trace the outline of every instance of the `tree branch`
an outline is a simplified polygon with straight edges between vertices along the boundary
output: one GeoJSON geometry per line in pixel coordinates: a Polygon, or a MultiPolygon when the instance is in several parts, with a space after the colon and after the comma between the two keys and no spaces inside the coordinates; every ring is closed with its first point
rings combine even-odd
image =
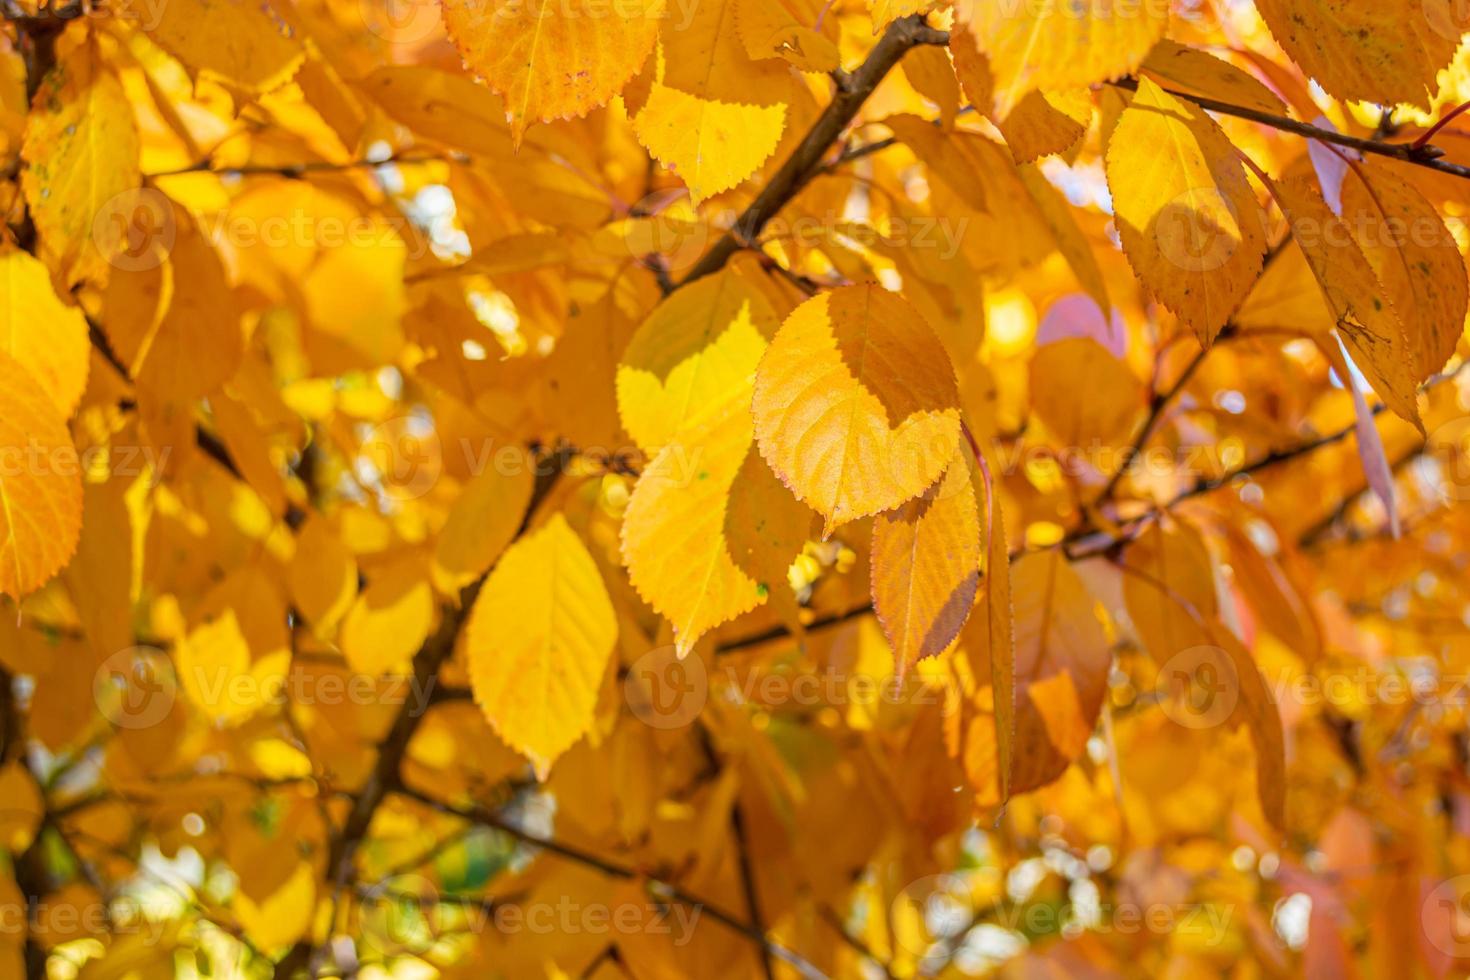
{"type": "Polygon", "coordinates": [[[691,894],[667,881],[643,873],[634,868],[622,865],[553,838],[544,838],[524,830],[494,811],[478,805],[455,806],[408,786],[399,786],[395,792],[434,810],[503,832],[520,842],[587,866],[610,877],[625,880],[646,879],[654,896],[693,908],[758,944],[764,952],[786,963],[808,980],[829,980],[826,974],[801,955],[766,936],[763,931],[699,897],[691,894]]]}
{"type": "Polygon", "coordinates": [[[908,50],[923,44],[946,45],[949,33],[928,27],[920,15],[912,15],[893,22],[857,70],[851,74],[835,73],[836,90],[832,100],[792,154],[728,231],[677,285],[682,286],[720,270],[736,252],[756,239],[766,224],[820,172],[822,157],[850,123],[867,99],[908,50]]]}
{"type": "MultiPolygon", "coordinates": [[[[1318,127],[1282,116],[1166,88],[1171,96],[1186,100],[1206,110],[1255,122],[1272,128],[1319,141],[1349,148],[1364,154],[1382,156],[1456,177],[1470,179],[1470,168],[1441,159],[1444,151],[1437,147],[1415,143],[1388,143],[1369,138],[1357,137],[1318,127]]],[[[1139,84],[1135,78],[1107,83],[1126,90],[1136,90],[1139,84]]]]}
{"type": "MultiPolygon", "coordinates": [[[[1180,504],[1226,487],[1239,478],[1251,476],[1342,442],[1356,431],[1356,423],[1283,450],[1275,450],[1216,479],[1197,478],[1196,483],[1144,514],[1120,522],[1116,532],[1098,531],[1089,520],[1053,546],[1065,548],[1068,560],[1077,561],[1105,554],[1129,540],[1138,528],[1180,504]]],[[[756,634],[719,644],[714,651],[716,655],[731,654],[788,637],[791,631],[784,626],[777,626],[756,634]]],[[[872,604],[865,604],[812,622],[805,628],[810,633],[852,621],[873,612],[872,604]]],[[[1427,391],[1470,370],[1470,358],[1455,369],[1432,378],[1420,388],[1427,391]]],[[[1380,403],[1371,410],[1375,418],[1387,410],[1387,404],[1380,403]]],[[[1010,553],[1013,562],[1027,552],[1024,548],[1010,553]]]]}

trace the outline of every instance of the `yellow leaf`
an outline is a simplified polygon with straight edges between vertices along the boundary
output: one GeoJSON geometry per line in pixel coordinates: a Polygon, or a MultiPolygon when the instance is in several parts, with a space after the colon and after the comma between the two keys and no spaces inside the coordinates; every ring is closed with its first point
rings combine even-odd
{"type": "Polygon", "coordinates": [[[1210,97],[1216,100],[1276,115],[1286,115],[1286,106],[1271,90],[1251,75],[1229,63],[1205,52],[1188,47],[1168,39],[1163,39],[1155,46],[1141,66],[1141,70],[1173,90],[1210,97]]]}
{"type": "MultiPolygon", "coordinates": [[[[1032,410],[1062,446],[1088,453],[1125,444],[1144,405],[1142,386],[1128,368],[1097,341],[1086,337],[1070,337],[1040,346],[1031,360],[1029,372],[1032,410]]],[[[1093,463],[1101,472],[1113,469],[1094,458],[1093,463]]]]}
{"type": "Polygon", "coordinates": [[[981,522],[974,473],[967,448],[958,447],[945,475],[923,495],[879,516],[874,521],[870,581],[875,612],[892,649],[898,673],[902,676],[921,659],[938,655],[955,640],[969,615],[978,589],[981,560],[981,522]]]}
{"type": "Polygon", "coordinates": [[[825,517],[825,535],[853,520],[893,508],[922,493],[941,476],[952,458],[960,436],[959,393],[952,365],[937,337],[914,308],[897,295],[871,284],[839,288],[806,301],[787,317],[761,361],[756,376],[753,410],[760,453],[785,485],[825,517]]]}
{"type": "Polygon", "coordinates": [[[285,20],[269,0],[171,0],[157,8],[157,16],[143,26],[154,40],[190,68],[209,71],[237,87],[258,92],[276,88],[289,80],[303,60],[306,52],[285,20]]]}
{"type": "Polygon", "coordinates": [[[0,353],[0,459],[5,465],[0,467],[0,592],[18,598],[39,588],[69,562],[78,544],[83,506],[80,461],[68,431],[51,398],[16,361],[0,353]]]}
{"type": "MultiPolygon", "coordinates": [[[[760,536],[744,536],[742,548],[732,542],[741,533],[732,504],[740,475],[751,471],[753,431],[749,407],[757,364],[778,324],[765,296],[741,271],[731,268],[681,289],[657,308],[634,337],[619,369],[619,397],[625,425],[643,448],[658,452],[641,476],[629,502],[622,529],[622,550],[632,583],[648,603],[674,626],[678,656],[684,657],[703,633],[762,604],[770,594],[773,568],[753,554],[760,536]]],[[[770,515],[779,526],[795,502],[785,493],[788,504],[770,515]]]]}
{"type": "Polygon", "coordinates": [[[1417,404],[1417,386],[1414,374],[1414,345],[1409,341],[1405,328],[1367,258],[1354,240],[1351,229],[1329,209],[1313,178],[1306,175],[1272,182],[1272,191],[1292,227],[1294,241],[1300,246],[1330,308],[1351,355],[1376,392],[1396,414],[1423,430],[1417,404]]]}
{"type": "Polygon", "coordinates": [[[317,876],[311,861],[296,857],[294,869],[286,880],[276,891],[257,902],[243,891],[237,892],[233,898],[232,909],[252,943],[263,949],[276,949],[289,945],[304,935],[313,923],[316,903],[317,876]]]}
{"type": "Polygon", "coordinates": [[[1080,5],[1069,0],[1038,0],[1026,4],[975,3],[970,26],[980,50],[988,56],[993,78],[995,111],[1005,118],[1027,93],[1039,89],[1072,89],[1122,77],[1135,71],[1168,26],[1168,4],[1093,2],[1080,5]]]}
{"type": "Polygon", "coordinates": [[[0,249],[0,352],[11,355],[50,394],[62,416],[71,416],[85,388],[90,348],[87,323],[80,309],[63,303],[53,289],[49,273],[44,265],[28,254],[12,247],[0,249]]]}
{"type": "Polygon", "coordinates": [[[724,415],[718,426],[707,429],[698,443],[671,442],[648,464],[631,496],[623,523],[622,547],[631,580],[641,596],[674,626],[678,656],[685,656],[704,632],[762,604],[767,592],[751,571],[738,564],[726,535],[727,511],[733,485],[751,445],[751,421],[744,408],[724,415]]]}
{"type": "Polygon", "coordinates": [[[736,0],[736,28],[750,58],[756,60],[777,57],[782,58],[802,71],[827,73],[839,68],[837,17],[821,17],[824,0],[736,0]],[[821,27],[813,27],[820,21],[821,27]]]}
{"type": "Polygon", "coordinates": [[[1009,551],[999,492],[989,458],[981,457],[985,475],[986,511],[986,527],[985,593],[976,622],[985,624],[983,635],[989,659],[996,744],[997,802],[1003,805],[1010,796],[1012,787],[1016,731],[1016,648],[1009,551]]]}
{"type": "Polygon", "coordinates": [[[1208,551],[1199,536],[1186,526],[1176,524],[1167,530],[1157,521],[1124,550],[1123,564],[1146,573],[1147,577],[1126,574],[1123,579],[1123,595],[1128,614],[1146,650],[1162,665],[1183,651],[1206,642],[1194,618],[1176,601],[1163,597],[1150,581],[1163,582],[1200,617],[1213,618],[1218,615],[1214,571],[1208,551]]]}
{"type": "Polygon", "coordinates": [[[920,45],[910,50],[901,61],[903,71],[910,84],[918,93],[938,107],[942,129],[947,131],[953,127],[960,100],[960,86],[950,59],[943,47],[932,45],[920,45]]]}
{"type": "Polygon", "coordinates": [[[663,4],[659,1],[606,5],[593,0],[446,0],[442,5],[445,23],[467,65],[504,97],[514,142],[518,145],[530,124],[585,114],[613,99],[644,64],[657,36],[663,4]]]}
{"type": "Polygon", "coordinates": [[[1085,134],[1092,118],[1092,101],[1088,91],[1052,92],[1032,91],[1023,96],[1007,114],[1002,116],[995,111],[992,73],[988,57],[980,51],[974,33],[965,25],[958,25],[951,31],[950,46],[955,72],[969,102],[992,119],[1001,132],[1017,163],[1031,162],[1045,155],[1063,153],[1074,146],[1085,134]]]}
{"type": "Polygon", "coordinates": [[[1011,594],[1015,603],[1016,685],[1017,715],[1011,792],[1024,793],[1054,780],[1084,751],[1102,706],[1111,656],[1107,639],[1093,611],[1093,601],[1084,584],[1058,548],[1022,557],[1011,569],[1011,594]]]}
{"type": "Polygon", "coordinates": [[[1092,117],[1092,100],[1084,93],[1045,93],[1038,91],[1027,94],[1004,119],[996,123],[1017,163],[1028,163],[1048,155],[1065,153],[1085,136],[1092,117]]]}
{"type": "Polygon", "coordinates": [[[260,705],[253,687],[247,683],[251,673],[251,652],[234,609],[226,609],[219,615],[206,621],[179,640],[174,653],[181,688],[204,715],[218,723],[232,724],[253,713],[260,705]]]}
{"type": "Polygon", "coordinates": [[[135,566],[134,527],[125,494],[129,486],[124,478],[116,477],[105,482],[84,484],[82,531],[75,556],[63,573],[91,650],[100,657],[106,658],[132,645],[133,632],[131,619],[135,566]]]}
{"type": "Polygon", "coordinates": [[[697,281],[667,297],[637,329],[617,369],[618,408],[625,427],[640,447],[652,453],[676,441],[695,448],[708,428],[720,426],[733,410],[747,410],[756,367],[777,327],[777,318],[764,296],[734,269],[729,269],[697,281]]]}
{"type": "Polygon", "coordinates": [[[1305,72],[1336,98],[1389,104],[1402,102],[1424,105],[1437,89],[1436,76],[1452,59],[1460,38],[1434,28],[1428,16],[1429,5],[1421,0],[1376,0],[1366,3],[1355,0],[1258,0],[1257,7],[1279,44],[1305,72]]]}
{"type": "Polygon", "coordinates": [[[1175,98],[1145,78],[1110,138],[1106,166],[1119,234],[1133,269],[1152,293],[1196,332],[1202,345],[1208,346],[1248,294],[1261,271],[1265,248],[1264,214],[1228,139],[1213,120],[1192,104],[1175,98]]]}
{"type": "Polygon", "coordinates": [[[471,614],[465,641],[475,699],[500,737],[531,761],[543,782],[553,761],[590,729],[598,695],[617,636],[617,621],[598,568],[582,541],[559,513],[542,527],[522,537],[506,551],[487,580],[471,614]]]}
{"type": "Polygon", "coordinates": [[[1365,160],[1350,168],[1342,187],[1342,216],[1382,285],[1388,299],[1404,325],[1415,379],[1423,382],[1439,372],[1454,353],[1464,330],[1470,289],[1465,263],[1454,237],[1432,205],[1415,188],[1378,162],[1365,160]]]}
{"type": "Polygon", "coordinates": [[[353,602],[358,586],[358,566],[351,552],[326,520],[320,516],[311,515],[297,536],[296,552],[289,571],[289,583],[293,602],[296,608],[313,626],[319,635],[329,635],[353,602]]]}
{"type": "Polygon", "coordinates": [[[239,363],[244,343],[235,302],[218,253],[186,210],[165,198],[159,204],[173,239],[163,264],[131,263],[113,270],[108,283],[103,324],[111,342],[140,387],[164,403],[188,402],[214,392],[231,377],[239,363]]]}
{"type": "Polygon", "coordinates": [[[962,132],[945,133],[942,129],[915,115],[905,113],[887,117],[883,122],[930,170],[934,176],[945,183],[965,203],[980,212],[988,211],[988,203],[983,176],[988,170],[984,153],[988,140],[977,134],[962,132]]]}
{"type": "Polygon", "coordinates": [[[924,13],[936,8],[949,0],[869,0],[868,5],[872,14],[875,35],[880,33],[894,21],[904,17],[919,13],[924,13]]]}
{"type": "Polygon", "coordinates": [[[440,533],[435,547],[432,571],[436,585],[443,591],[454,593],[463,585],[483,574],[510,543],[521,525],[534,488],[533,460],[519,447],[511,447],[512,452],[496,451],[487,462],[483,471],[475,475],[464,485],[440,533]]]}
{"type": "Polygon", "coordinates": [[[789,66],[779,60],[751,60],[735,29],[735,0],[706,0],[695,5],[685,25],[668,18],[662,31],[657,73],[647,100],[633,121],[638,139],[655,157],[680,175],[696,203],[738,184],[754,173],[776,148],[784,128],[792,78],[789,66]]]}
{"type": "Polygon", "coordinates": [[[415,558],[407,558],[376,569],[370,573],[367,586],[356,598],[342,623],[339,642],[348,663],[356,672],[377,676],[407,665],[428,635],[433,624],[435,605],[432,590],[421,563],[415,558]]]}
{"type": "Polygon", "coordinates": [[[783,486],[756,450],[748,453],[731,489],[724,530],[735,562],[756,580],[758,589],[769,601],[784,623],[798,636],[803,632],[796,596],[790,584],[789,569],[811,536],[813,513],[783,486]]]}
{"type": "Polygon", "coordinates": [[[68,287],[84,279],[105,278],[111,253],[98,250],[112,240],[107,222],[130,214],[132,204],[127,193],[139,185],[139,139],[132,107],[118,79],[101,65],[93,44],[77,46],[44,78],[27,121],[22,154],[27,165],[21,179],[26,202],[38,233],[43,257],[68,287]]]}
{"type": "Polygon", "coordinates": [[[950,754],[959,757],[978,804],[985,806],[1004,805],[1010,794],[1017,725],[1015,624],[1011,593],[1009,552],[998,488],[993,480],[993,461],[987,456],[981,456],[981,474],[986,499],[984,524],[985,546],[983,593],[962,633],[962,656],[952,660],[960,703],[948,705],[952,725],[947,734],[950,754]]]}

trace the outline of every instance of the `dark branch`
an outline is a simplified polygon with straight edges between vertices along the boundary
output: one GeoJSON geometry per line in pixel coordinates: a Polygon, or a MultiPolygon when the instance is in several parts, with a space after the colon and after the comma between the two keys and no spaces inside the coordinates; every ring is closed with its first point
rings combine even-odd
{"type": "Polygon", "coordinates": [[[720,270],[736,252],[755,241],[767,223],[820,172],[822,158],[854,118],[869,96],[909,50],[919,45],[948,43],[948,33],[928,27],[919,15],[894,20],[856,72],[835,74],[836,91],[832,100],[795,150],[733,226],[701,259],[678,285],[683,285],[720,270]]]}

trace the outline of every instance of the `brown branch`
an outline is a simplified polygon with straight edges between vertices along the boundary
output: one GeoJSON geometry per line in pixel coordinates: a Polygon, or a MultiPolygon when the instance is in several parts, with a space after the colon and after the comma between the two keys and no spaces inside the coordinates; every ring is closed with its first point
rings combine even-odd
{"type": "MultiPolygon", "coordinates": [[[[751,928],[763,936],[767,933],[760,908],[753,867],[750,856],[749,840],[741,806],[738,799],[731,808],[731,827],[737,847],[737,860],[751,928]]],[[[766,980],[775,980],[775,973],[770,950],[762,946],[762,958],[761,962],[766,980]]]]}
{"type": "MultiPolygon", "coordinates": [[[[1282,450],[1273,450],[1255,461],[1214,479],[1198,478],[1195,483],[1164,503],[1139,516],[1120,522],[1115,533],[1097,530],[1090,521],[1068,534],[1058,544],[1071,562],[1107,554],[1131,539],[1139,528],[1182,503],[1217,491],[1244,477],[1250,477],[1344,441],[1356,431],[1355,423],[1338,430],[1282,450]]],[[[756,634],[719,644],[714,651],[716,655],[735,653],[791,636],[788,627],[777,626],[756,634]]],[[[872,604],[866,604],[817,620],[805,627],[809,633],[850,622],[872,612],[872,604]]],[[[1420,386],[1422,391],[1427,391],[1470,370],[1470,358],[1454,370],[1437,376],[1420,386]]],[[[1380,403],[1371,410],[1375,418],[1387,410],[1387,404],[1380,403]]],[[[1011,553],[1010,557],[1013,562],[1027,552],[1023,547],[1011,553]]]]}
{"type": "MultiPolygon", "coordinates": [[[[1248,120],[1282,131],[1355,150],[1362,154],[1382,156],[1456,177],[1470,179],[1470,168],[1441,159],[1444,151],[1437,147],[1412,143],[1388,143],[1375,139],[1352,136],[1262,111],[1170,89],[1164,89],[1172,96],[1186,100],[1206,110],[1248,120]]],[[[1137,90],[1138,83],[1135,78],[1107,83],[1128,90],[1137,90]]]]}
{"type": "Polygon", "coordinates": [[[144,174],[144,179],[150,181],[159,178],[198,173],[207,173],[232,176],[279,176],[289,178],[298,178],[310,173],[333,173],[389,165],[443,162],[468,163],[472,159],[466,154],[457,151],[432,154],[392,154],[379,159],[364,158],[339,162],[329,161],[313,161],[276,165],[254,164],[214,167],[211,159],[205,159],[185,167],[144,174]]]}
{"type": "Polygon", "coordinates": [[[408,786],[398,786],[396,792],[436,811],[500,831],[520,842],[584,865],[612,878],[633,881],[645,879],[654,897],[684,905],[696,910],[759,945],[764,952],[784,962],[808,980],[828,980],[827,975],[798,953],[766,936],[764,931],[665,880],[641,872],[553,838],[539,836],[526,831],[494,811],[475,804],[455,806],[408,786]]]}
{"type": "Polygon", "coordinates": [[[913,15],[893,22],[857,70],[850,74],[839,72],[834,75],[836,91],[832,100],[791,155],[725,235],[717,241],[678,285],[682,286],[720,270],[736,252],[755,240],[768,222],[807,185],[820,170],[822,157],[851,122],[872,92],[910,49],[923,44],[948,44],[948,33],[927,27],[921,16],[913,15]]]}

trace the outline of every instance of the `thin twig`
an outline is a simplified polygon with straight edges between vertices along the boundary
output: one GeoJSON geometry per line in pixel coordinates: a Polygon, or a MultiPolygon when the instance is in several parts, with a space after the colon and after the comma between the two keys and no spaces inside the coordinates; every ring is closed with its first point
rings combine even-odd
{"type": "MultiPolygon", "coordinates": [[[[1262,111],[1170,89],[1164,89],[1172,96],[1186,100],[1209,111],[1241,118],[1300,136],[1353,149],[1365,154],[1382,156],[1461,178],[1470,179],[1470,167],[1442,160],[1443,151],[1436,147],[1411,143],[1388,143],[1373,139],[1352,136],[1262,111]]],[[[1108,83],[1127,90],[1136,90],[1138,83],[1134,78],[1108,83]]]]}
{"type": "Polygon", "coordinates": [[[925,44],[946,45],[949,33],[928,27],[921,16],[913,15],[893,21],[862,64],[851,74],[837,73],[834,97],[795,150],[726,234],[714,244],[677,286],[682,286],[720,270],[735,253],[757,239],[767,223],[820,172],[822,158],[853,119],[871,94],[910,49],[925,44]]]}
{"type": "Polygon", "coordinates": [[[521,842],[591,868],[612,878],[634,881],[645,878],[654,896],[695,909],[760,945],[763,950],[786,963],[809,980],[828,980],[827,975],[798,953],[771,939],[761,930],[699,897],[685,891],[672,883],[646,874],[562,841],[528,832],[494,811],[475,804],[457,806],[410,787],[399,786],[396,793],[440,812],[503,832],[521,842]]]}

